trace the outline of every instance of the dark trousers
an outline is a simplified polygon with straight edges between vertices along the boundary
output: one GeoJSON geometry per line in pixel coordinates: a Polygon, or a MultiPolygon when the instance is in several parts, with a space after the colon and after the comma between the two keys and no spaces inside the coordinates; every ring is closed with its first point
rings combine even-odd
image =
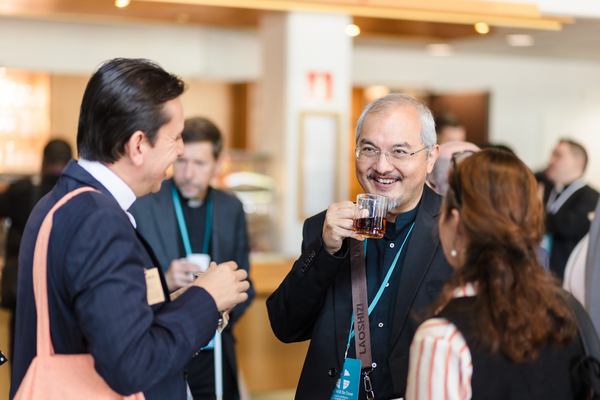
{"type": "MultiPolygon", "coordinates": [[[[192,359],[188,365],[188,382],[194,398],[194,400],[212,400],[216,399],[215,384],[214,359],[214,350],[202,350],[199,355],[192,359]]],[[[223,357],[223,400],[239,400],[239,395],[236,375],[229,364],[223,357]]]]}

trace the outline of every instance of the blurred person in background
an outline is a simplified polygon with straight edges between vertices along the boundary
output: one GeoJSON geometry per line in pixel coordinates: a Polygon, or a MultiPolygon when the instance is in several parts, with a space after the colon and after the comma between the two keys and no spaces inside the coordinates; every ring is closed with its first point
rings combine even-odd
{"type": "MultiPolygon", "coordinates": [[[[169,290],[174,291],[191,283],[200,267],[184,259],[188,253],[208,254],[212,260],[218,262],[235,261],[239,268],[249,272],[249,251],[245,215],[242,203],[234,196],[210,186],[210,181],[219,174],[221,166],[223,138],[218,128],[209,119],[199,117],[186,120],[182,134],[184,153],[173,163],[173,178],[163,181],[159,192],[139,198],[130,209],[138,224],[137,230],[149,243],[162,267],[169,290]],[[179,220],[177,209],[182,211],[179,220]]],[[[237,367],[234,343],[233,328],[254,297],[254,289],[250,285],[248,300],[236,306],[230,313],[230,320],[222,335],[223,363],[223,387],[225,400],[235,400],[239,398],[237,379],[237,367]]],[[[215,399],[215,353],[214,344],[208,346],[192,359],[188,366],[187,379],[195,400],[206,400],[215,399]]]]}
{"type": "Polygon", "coordinates": [[[546,172],[547,178],[555,185],[544,199],[546,214],[545,224],[546,232],[542,246],[547,249],[550,254],[550,269],[562,281],[567,261],[572,251],[582,238],[588,233],[595,208],[600,196],[598,192],[586,184],[583,177],[588,161],[587,153],[584,147],[578,143],[571,140],[561,140],[552,153],[546,172]]]}
{"type": "Polygon", "coordinates": [[[464,142],[466,139],[466,131],[460,120],[451,112],[445,112],[438,116],[437,116],[435,121],[436,127],[437,141],[439,145],[453,141],[459,141],[464,142]]]}
{"type": "Polygon", "coordinates": [[[440,154],[433,167],[432,171],[428,174],[426,183],[437,193],[443,196],[446,192],[448,184],[448,172],[451,166],[451,159],[453,154],[463,152],[476,152],[480,150],[474,143],[454,141],[440,145],[440,154]]]}
{"type": "MultiPolygon", "coordinates": [[[[405,94],[393,93],[373,101],[366,106],[359,119],[356,130],[355,169],[357,179],[365,192],[382,195],[389,199],[385,235],[380,239],[368,239],[365,245],[366,287],[370,309],[369,313],[370,341],[372,365],[363,365],[356,350],[356,336],[351,323],[353,316],[353,303],[350,261],[350,239],[365,240],[354,231],[355,204],[350,201],[331,204],[326,210],[306,220],[303,229],[302,253],[280,286],[266,301],[271,326],[278,339],[286,343],[311,340],[296,393],[296,400],[329,400],[340,379],[346,381],[345,373],[347,365],[361,364],[364,373],[368,372],[376,399],[402,398],[405,394],[409,347],[418,324],[414,317],[415,313],[428,307],[437,297],[451,269],[444,256],[438,238],[434,233],[442,198],[425,184],[427,174],[432,170],[439,153],[432,114],[429,109],[417,100],[405,94]]],[[[352,378],[361,381],[356,399],[367,399],[360,366],[352,378]]]]}
{"type": "Polygon", "coordinates": [[[44,148],[42,160],[40,181],[37,185],[30,179],[23,179],[15,182],[8,187],[6,191],[0,193],[0,218],[7,218],[11,220],[6,234],[5,263],[2,270],[1,291],[1,306],[11,311],[10,330],[10,353],[12,356],[14,349],[15,315],[16,309],[18,273],[18,257],[21,240],[27,220],[33,208],[41,198],[51,191],[60,177],[64,168],[72,158],[72,149],[68,143],[60,139],[50,140],[44,148]]]}
{"type": "Polygon", "coordinates": [[[406,400],[435,399],[461,400],[468,399],[524,399],[530,400],[561,399],[585,399],[585,389],[580,377],[572,374],[571,368],[584,354],[577,333],[577,325],[570,309],[551,276],[540,267],[535,255],[543,230],[543,206],[537,194],[537,184],[531,171],[515,156],[503,151],[487,149],[460,160],[453,158],[453,168],[449,176],[449,188],[443,203],[439,231],[444,253],[456,272],[446,285],[439,300],[432,308],[436,315],[422,324],[416,332],[410,351],[410,367],[406,400]]]}

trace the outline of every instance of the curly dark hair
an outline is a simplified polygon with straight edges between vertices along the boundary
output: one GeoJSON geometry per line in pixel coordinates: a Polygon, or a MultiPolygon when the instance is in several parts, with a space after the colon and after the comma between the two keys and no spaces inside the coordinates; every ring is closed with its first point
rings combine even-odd
{"type": "Polygon", "coordinates": [[[486,149],[458,162],[456,173],[451,169],[449,173],[449,187],[442,206],[442,219],[447,218],[454,209],[459,209],[461,234],[467,242],[463,262],[446,285],[438,302],[434,304],[432,310],[438,309],[452,299],[455,289],[469,282],[475,283],[477,288],[475,300],[475,334],[482,351],[493,354],[499,351],[515,362],[525,362],[535,360],[542,346],[551,344],[566,345],[573,341],[577,332],[576,323],[569,309],[560,296],[554,279],[540,266],[536,256],[543,232],[543,205],[537,194],[537,185],[533,174],[525,164],[514,155],[497,149],[486,149]],[[461,201],[459,205],[456,194],[458,190],[461,201]]]}

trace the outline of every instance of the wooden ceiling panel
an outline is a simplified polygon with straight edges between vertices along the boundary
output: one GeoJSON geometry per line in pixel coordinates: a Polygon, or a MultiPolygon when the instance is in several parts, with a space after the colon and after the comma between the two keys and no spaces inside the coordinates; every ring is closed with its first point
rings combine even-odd
{"type": "Polygon", "coordinates": [[[142,2],[132,1],[130,5],[124,8],[117,8],[112,0],[0,0],[0,14],[9,16],[30,17],[52,17],[59,18],[63,17],[91,19],[128,19],[167,22],[180,22],[222,26],[251,27],[257,27],[261,11],[250,9],[183,4],[179,4],[155,2],[142,2]]]}
{"type": "MultiPolygon", "coordinates": [[[[433,39],[452,39],[481,36],[475,30],[473,25],[468,25],[441,23],[411,21],[388,19],[361,17],[354,17],[354,22],[361,30],[361,36],[400,36],[408,38],[433,39]]],[[[493,28],[489,31],[493,34],[493,28]]]]}

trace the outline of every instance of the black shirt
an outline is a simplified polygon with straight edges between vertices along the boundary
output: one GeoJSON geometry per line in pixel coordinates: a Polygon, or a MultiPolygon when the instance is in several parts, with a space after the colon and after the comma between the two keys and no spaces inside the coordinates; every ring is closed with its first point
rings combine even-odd
{"type": "MultiPolygon", "coordinates": [[[[369,304],[371,304],[376,295],[398,252],[402,248],[395,268],[388,282],[389,286],[383,291],[378,303],[369,318],[370,326],[372,361],[376,366],[370,376],[376,398],[386,399],[394,397],[394,390],[388,360],[389,355],[392,325],[397,292],[395,288],[399,286],[400,277],[406,253],[410,240],[407,236],[415,220],[419,204],[414,209],[397,216],[394,222],[387,222],[384,237],[380,239],[369,239],[365,242],[367,247],[366,262],[367,288],[369,304]],[[406,243],[401,247],[406,238],[406,243]]],[[[354,339],[352,339],[348,353],[348,358],[355,358],[355,348],[354,339]]],[[[361,381],[359,389],[359,398],[366,398],[365,391],[361,381]]],[[[347,324],[350,328],[350,320],[347,324]]]]}
{"type": "MultiPolygon", "coordinates": [[[[205,236],[207,211],[207,200],[210,195],[210,186],[204,201],[199,207],[190,207],[188,204],[189,200],[183,197],[179,190],[178,192],[181,203],[184,219],[186,224],[191,247],[193,253],[204,253],[203,249],[205,236]]],[[[181,233],[178,236],[178,247],[180,258],[185,258],[186,254],[181,233]]],[[[176,227],[176,231],[180,233],[180,228],[176,219],[175,221],[176,227]]],[[[208,254],[211,254],[211,242],[209,244],[208,254]]]]}

